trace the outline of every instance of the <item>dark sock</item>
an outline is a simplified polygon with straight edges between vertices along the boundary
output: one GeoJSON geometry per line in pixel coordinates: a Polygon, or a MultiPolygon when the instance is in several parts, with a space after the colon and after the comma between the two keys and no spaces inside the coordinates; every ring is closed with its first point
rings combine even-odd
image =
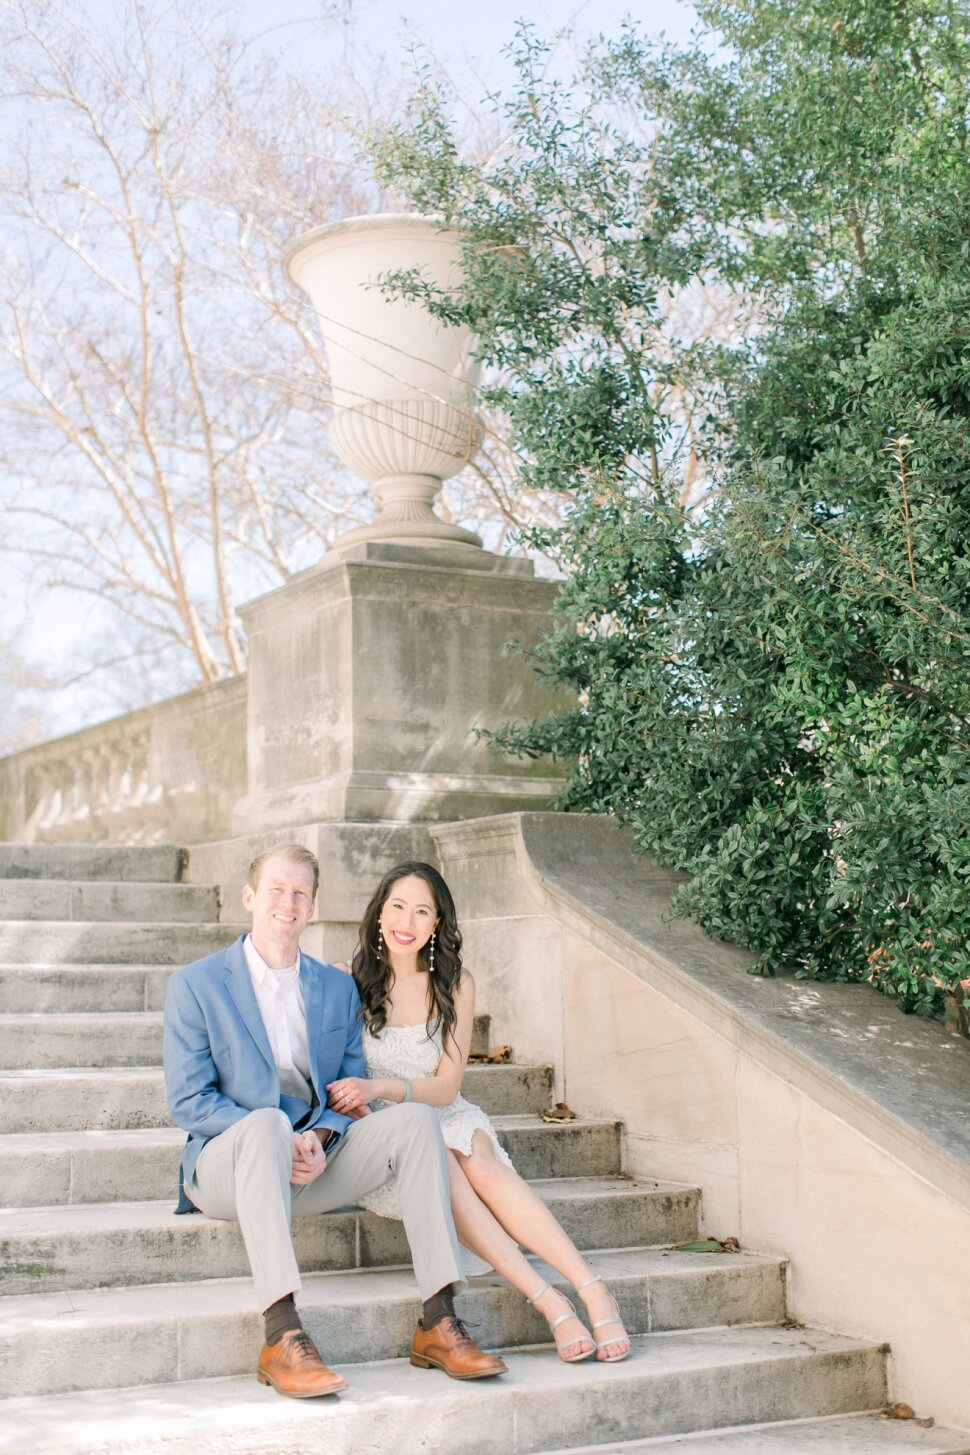
{"type": "Polygon", "coordinates": [[[265,1328],[265,1340],[268,1345],[278,1344],[286,1332],[302,1330],[302,1323],[294,1301],[294,1296],[290,1294],[274,1303],[264,1312],[265,1328]]]}
{"type": "Polygon", "coordinates": [[[424,1330],[429,1330],[445,1318],[455,1316],[454,1301],[454,1285],[448,1284],[423,1303],[423,1309],[421,1323],[424,1330]]]}

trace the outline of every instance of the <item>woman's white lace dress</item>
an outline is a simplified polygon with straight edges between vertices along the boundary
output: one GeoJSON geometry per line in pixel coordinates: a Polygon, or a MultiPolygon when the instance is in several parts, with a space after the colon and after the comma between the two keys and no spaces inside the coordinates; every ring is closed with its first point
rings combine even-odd
{"type": "MultiPolygon", "coordinates": [[[[368,1077],[375,1079],[403,1078],[413,1080],[434,1075],[443,1053],[440,1028],[431,1034],[425,1024],[404,1026],[386,1026],[377,1037],[365,1028],[362,1039],[368,1077]]],[[[487,1115],[477,1106],[467,1101],[459,1094],[451,1104],[437,1109],[446,1146],[467,1155],[471,1153],[474,1133],[481,1129],[492,1139],[498,1159],[506,1165],[512,1166],[511,1160],[500,1145],[495,1131],[487,1115]]],[[[360,1205],[381,1217],[400,1219],[395,1177],[359,1199],[360,1205]]],[[[489,1266],[476,1259],[477,1269],[469,1265],[467,1272],[484,1271],[489,1266]]],[[[378,1100],[370,1104],[375,1112],[392,1103],[378,1100]]]]}

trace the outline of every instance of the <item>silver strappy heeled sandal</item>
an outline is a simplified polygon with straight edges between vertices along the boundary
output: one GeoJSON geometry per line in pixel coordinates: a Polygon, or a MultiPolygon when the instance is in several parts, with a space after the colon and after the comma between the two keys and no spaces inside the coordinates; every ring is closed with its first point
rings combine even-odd
{"type": "MultiPolygon", "coordinates": [[[[595,1321],[590,1326],[595,1340],[596,1330],[611,1324],[617,1324],[622,1331],[621,1336],[610,1339],[597,1340],[595,1345],[597,1362],[619,1362],[628,1357],[632,1347],[629,1337],[622,1322],[616,1301],[612,1294],[608,1294],[616,1311],[613,1317],[595,1321]],[[624,1343],[628,1346],[622,1353],[607,1355],[601,1352],[610,1345],[624,1343]]],[[[596,1283],[604,1283],[603,1277],[597,1275],[576,1286],[575,1291],[578,1293],[596,1283]]]]}
{"type": "MultiPolygon", "coordinates": [[[[577,1313],[573,1304],[563,1293],[562,1295],[569,1307],[570,1312],[564,1313],[553,1320],[547,1320],[550,1331],[554,1337],[556,1329],[570,1319],[576,1319],[582,1328],[582,1322],[577,1313]]],[[[594,1339],[594,1347],[584,1350],[574,1355],[566,1356],[557,1344],[557,1351],[561,1360],[568,1363],[581,1362],[593,1356],[597,1347],[594,1339]]],[[[531,1305],[535,1306],[536,1301],[544,1295],[552,1286],[547,1281],[531,1296],[527,1296],[527,1302],[531,1305]]],[[[573,1343],[578,1344],[584,1341],[580,1338],[569,1342],[563,1347],[568,1348],[573,1343]]],[[[583,1327],[583,1335],[587,1340],[590,1336],[583,1327]]]]}

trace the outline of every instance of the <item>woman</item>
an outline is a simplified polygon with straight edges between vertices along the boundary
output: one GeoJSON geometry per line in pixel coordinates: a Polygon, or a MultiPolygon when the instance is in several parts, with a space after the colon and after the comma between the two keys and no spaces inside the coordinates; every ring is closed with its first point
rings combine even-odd
{"type": "MultiPolygon", "coordinates": [[[[327,1087],[332,1108],[360,1115],[366,1107],[414,1099],[438,1108],[449,1156],[453,1213],[459,1240],[516,1286],[548,1321],[560,1358],[569,1363],[591,1358],[612,1363],[628,1357],[631,1346],[613,1299],[539,1197],[515,1171],[486,1114],[459,1095],[472,1037],[475,988],[471,975],[462,969],[460,934],[451,893],[438,871],[423,862],[398,865],[383,879],[366,910],[352,964],[365,1019],[363,1039],[368,1078],[342,1078],[327,1087]],[[521,1243],[573,1284],[589,1315],[592,1337],[566,1296],[542,1281],[519,1249],[521,1243]]],[[[398,1216],[392,1183],[363,1199],[363,1205],[384,1216],[398,1216]]]]}

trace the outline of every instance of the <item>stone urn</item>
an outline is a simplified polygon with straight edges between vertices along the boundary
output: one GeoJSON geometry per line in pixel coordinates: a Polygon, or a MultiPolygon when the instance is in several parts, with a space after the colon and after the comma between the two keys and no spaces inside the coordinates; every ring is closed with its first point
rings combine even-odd
{"type": "Polygon", "coordinates": [[[423,279],[446,291],[461,282],[459,235],[424,216],[379,214],[348,219],[308,231],[289,248],[284,259],[289,277],[308,294],[316,310],[327,349],[334,409],[329,431],[336,452],[347,465],[370,483],[376,502],[375,522],[340,535],[336,550],[367,541],[482,548],[478,535],[440,520],[432,505],[443,481],[458,472],[475,455],[482,436],[472,402],[478,370],[472,355],[473,337],[468,329],[441,325],[420,302],[398,297],[381,285],[381,279],[393,271],[416,270],[423,279]]]}

